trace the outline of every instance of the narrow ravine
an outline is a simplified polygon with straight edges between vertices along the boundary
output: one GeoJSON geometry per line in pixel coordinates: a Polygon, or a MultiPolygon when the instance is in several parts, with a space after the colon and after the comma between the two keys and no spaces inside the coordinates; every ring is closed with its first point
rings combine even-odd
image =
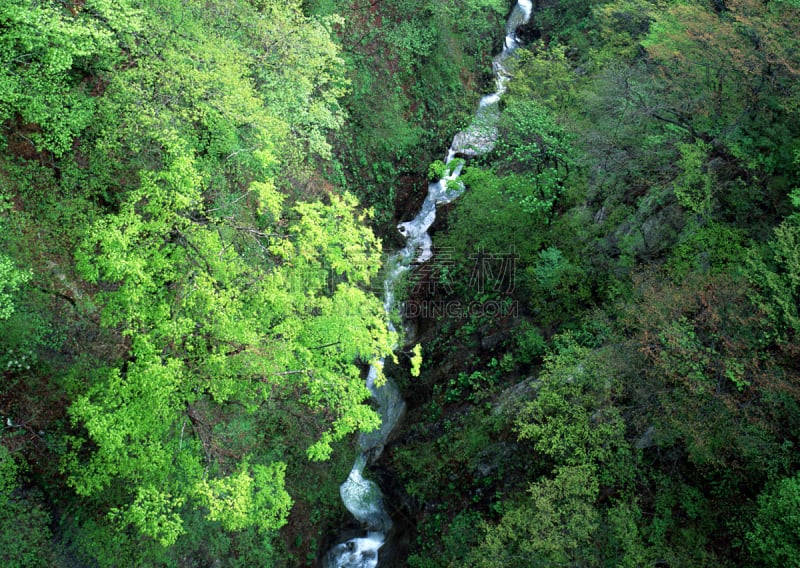
{"type": "MultiPolygon", "coordinates": [[[[396,310],[395,287],[401,276],[413,266],[428,261],[432,255],[432,242],[428,231],[435,220],[437,206],[448,203],[459,197],[464,190],[463,184],[457,180],[465,162],[459,157],[470,157],[486,153],[493,148],[497,139],[497,123],[499,116],[499,102],[510,76],[505,63],[519,45],[517,29],[529,20],[532,9],[532,0],[518,0],[506,22],[504,49],[492,60],[497,91],[482,98],[472,122],[465,130],[456,134],[445,158],[448,168],[443,178],[429,185],[427,196],[417,216],[397,227],[406,240],[405,246],[388,259],[384,288],[384,307],[388,315],[396,310]]],[[[335,546],[327,552],[323,564],[327,568],[373,568],[378,565],[379,551],[392,527],[392,522],[384,506],[383,495],[377,484],[363,477],[364,468],[379,457],[388,438],[404,412],[405,404],[395,384],[389,378],[380,386],[376,386],[377,369],[373,367],[369,372],[366,384],[375,399],[382,422],[378,430],[360,436],[359,443],[360,452],[347,479],[340,487],[340,493],[345,506],[366,531],[365,536],[348,540],[335,546]]],[[[395,331],[390,321],[390,330],[395,331]]]]}

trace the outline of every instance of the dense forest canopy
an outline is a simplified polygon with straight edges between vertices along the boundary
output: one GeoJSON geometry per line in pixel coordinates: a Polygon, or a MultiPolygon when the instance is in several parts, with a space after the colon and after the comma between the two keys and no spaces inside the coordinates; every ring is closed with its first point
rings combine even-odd
{"type": "Polygon", "coordinates": [[[354,435],[380,423],[362,379],[368,364],[382,358],[408,400],[409,412],[378,464],[402,537],[386,545],[388,566],[800,566],[800,180],[800,5],[794,0],[539,0],[515,58],[493,151],[469,161],[461,177],[468,189],[435,226],[433,260],[410,275],[404,293],[412,301],[507,306],[515,309],[420,317],[408,322],[417,337],[389,334],[380,292],[383,253],[398,244],[392,226],[412,216],[454,133],[466,125],[488,83],[511,3],[503,0],[68,0],[7,0],[0,5],[0,556],[4,566],[312,566],[349,520],[337,493],[354,457],[354,435]],[[514,255],[513,286],[475,286],[477,254],[514,255]]]}
{"type": "MultiPolygon", "coordinates": [[[[285,523],[293,502],[285,482],[289,460],[302,469],[304,461],[329,459],[333,444],[356,431],[374,428],[379,418],[369,406],[359,364],[387,355],[393,342],[386,329],[382,304],[368,289],[380,265],[381,249],[351,193],[304,191],[320,161],[331,159],[327,133],[343,124],[340,100],[348,85],[339,47],[331,32],[338,18],[305,16],[298,3],[92,2],[68,5],[19,1],[1,7],[3,84],[0,96],[4,127],[3,182],[3,360],[4,469],[9,488],[22,481],[15,472],[28,471],[35,489],[17,488],[6,523],[41,510],[45,501],[64,508],[65,530],[79,556],[104,564],[166,561],[177,542],[200,530],[183,549],[196,553],[202,534],[232,532],[257,554],[269,558],[271,537],[285,523]],[[50,492],[70,492],[63,501],[50,492]]],[[[22,554],[41,555],[19,543],[6,549],[4,561],[29,565],[22,554]]]]}

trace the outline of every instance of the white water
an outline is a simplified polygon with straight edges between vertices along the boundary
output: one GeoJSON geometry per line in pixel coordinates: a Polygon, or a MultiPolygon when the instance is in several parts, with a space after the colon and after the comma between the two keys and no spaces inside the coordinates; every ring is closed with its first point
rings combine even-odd
{"type": "MultiPolygon", "coordinates": [[[[405,405],[396,386],[389,378],[380,388],[375,385],[377,370],[373,367],[369,372],[366,384],[377,403],[382,422],[378,430],[359,436],[360,452],[347,479],[340,487],[340,494],[346,507],[367,530],[367,537],[350,539],[329,549],[324,561],[325,568],[375,568],[378,564],[378,552],[385,542],[386,536],[392,525],[383,503],[383,496],[377,484],[363,477],[363,471],[368,462],[378,458],[389,435],[403,414],[405,405]]],[[[389,258],[384,285],[384,307],[388,315],[395,309],[395,283],[414,264],[424,263],[432,257],[431,238],[428,232],[436,217],[436,206],[450,202],[460,196],[465,188],[458,180],[464,161],[457,160],[440,181],[429,184],[428,193],[419,213],[411,221],[400,223],[397,228],[406,239],[405,247],[389,258]]],[[[504,64],[519,45],[516,29],[529,21],[532,9],[532,0],[518,0],[508,19],[503,51],[494,58],[492,66],[496,83],[496,92],[482,97],[473,120],[466,130],[456,134],[446,156],[445,163],[449,165],[457,155],[469,157],[485,153],[494,148],[498,134],[499,102],[510,76],[504,64]]],[[[389,322],[389,331],[394,331],[393,325],[389,322]]]]}

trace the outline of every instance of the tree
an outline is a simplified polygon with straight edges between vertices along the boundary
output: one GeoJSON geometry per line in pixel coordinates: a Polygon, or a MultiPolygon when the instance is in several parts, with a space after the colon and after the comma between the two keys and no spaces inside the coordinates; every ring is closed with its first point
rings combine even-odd
{"type": "Polygon", "coordinates": [[[797,134],[798,124],[793,111],[796,79],[799,65],[797,54],[798,21],[796,8],[777,2],[765,4],[748,0],[737,0],[726,4],[727,9],[713,10],[700,4],[688,3],[675,5],[657,15],[643,44],[665,81],[661,84],[659,101],[650,105],[650,113],[654,118],[680,127],[697,139],[725,146],[729,152],[749,168],[763,170],[769,173],[785,171],[791,163],[791,147],[785,144],[797,134]]]}
{"type": "Polygon", "coordinates": [[[523,502],[507,511],[498,525],[487,529],[484,541],[471,558],[469,564],[485,568],[518,567],[528,566],[535,567],[576,564],[591,566],[599,565],[593,557],[592,542],[600,524],[600,516],[594,505],[599,489],[596,473],[593,466],[564,466],[556,470],[555,478],[542,480],[531,485],[523,502]]]}
{"type": "Polygon", "coordinates": [[[782,479],[774,485],[765,489],[758,497],[758,512],[753,522],[753,529],[747,535],[747,541],[751,554],[761,565],[769,567],[800,567],[800,518],[797,513],[800,508],[800,477],[795,476],[782,479]]]}
{"type": "Polygon", "coordinates": [[[81,81],[86,74],[96,80],[98,73],[107,70],[117,62],[121,52],[120,43],[141,29],[140,12],[132,8],[128,2],[110,2],[99,0],[86,2],[83,10],[74,5],[70,12],[62,3],[48,2],[32,4],[23,0],[12,0],[0,6],[0,25],[4,30],[0,43],[0,124],[15,119],[21,124],[32,123],[36,125],[31,140],[38,150],[47,150],[60,157],[70,148],[75,137],[91,124],[95,106],[94,102],[81,81]]]}
{"type": "Polygon", "coordinates": [[[590,464],[594,466],[607,465],[606,475],[612,475],[604,483],[615,483],[614,471],[623,482],[629,472],[624,473],[631,453],[624,438],[625,426],[619,411],[614,404],[614,394],[617,387],[616,381],[601,358],[576,342],[571,335],[558,337],[556,350],[545,357],[545,370],[540,377],[542,382],[535,399],[525,404],[519,414],[517,425],[520,439],[532,440],[535,449],[558,465],[579,466],[590,464]]]}
{"type": "Polygon", "coordinates": [[[800,313],[797,308],[800,303],[800,257],[798,252],[800,248],[800,214],[796,213],[774,230],[773,236],[762,254],[752,250],[748,263],[750,268],[748,272],[750,281],[756,286],[755,300],[768,316],[773,324],[779,341],[791,341],[800,335],[800,313]]]}
{"type": "Polygon", "coordinates": [[[89,230],[78,255],[78,268],[87,280],[106,288],[99,296],[103,324],[115,330],[129,347],[122,363],[99,369],[89,377],[89,389],[74,401],[69,413],[86,434],[74,437],[64,467],[79,495],[98,496],[114,483],[123,482],[128,496],[111,509],[111,518],[134,525],[166,546],[173,543],[181,531],[180,512],[184,504],[206,507],[209,519],[236,531],[254,523],[269,533],[284,524],[290,501],[283,487],[283,464],[279,461],[256,463],[246,453],[225,458],[203,418],[203,408],[236,403],[246,415],[278,403],[273,412],[301,412],[318,425],[317,441],[307,450],[311,460],[328,458],[332,443],[357,430],[370,430],[379,424],[376,413],[362,403],[370,396],[361,379],[357,360],[372,361],[392,351],[381,302],[363,290],[379,268],[378,242],[354,212],[355,200],[331,196],[329,204],[297,203],[284,222],[271,216],[280,214],[280,200],[267,185],[259,185],[265,228],[240,227],[204,208],[201,199],[202,178],[191,157],[176,150],[164,171],[143,173],[140,186],[129,194],[119,213],[99,219],[89,230]],[[258,235],[262,255],[255,255],[246,235],[258,235]]]}
{"type": "Polygon", "coordinates": [[[676,444],[687,451],[689,460],[699,467],[721,472],[734,467],[762,470],[764,461],[778,463],[785,457],[780,448],[786,431],[773,421],[774,395],[781,392],[791,398],[796,396],[793,377],[775,368],[761,355],[768,340],[770,327],[762,312],[749,302],[741,277],[720,274],[688,276],[678,285],[642,277],[639,281],[641,298],[627,310],[625,321],[634,343],[647,360],[642,372],[649,380],[640,384],[635,395],[641,405],[651,408],[649,414],[657,429],[657,442],[667,447],[676,444]]]}

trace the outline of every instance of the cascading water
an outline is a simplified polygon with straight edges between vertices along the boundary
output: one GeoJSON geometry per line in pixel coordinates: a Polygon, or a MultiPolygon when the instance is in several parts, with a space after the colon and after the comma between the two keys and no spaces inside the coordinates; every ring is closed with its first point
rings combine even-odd
{"type": "MultiPolygon", "coordinates": [[[[384,543],[392,524],[383,504],[383,496],[377,484],[363,477],[363,471],[367,464],[379,456],[389,435],[403,414],[405,405],[395,384],[389,379],[380,386],[376,386],[377,369],[373,367],[369,372],[366,384],[377,404],[382,423],[378,430],[361,435],[359,441],[360,453],[347,479],[340,487],[340,494],[347,509],[368,530],[365,537],[351,539],[335,546],[327,552],[324,562],[325,568],[375,568],[378,563],[378,552],[384,543]]],[[[448,203],[460,196],[465,187],[458,180],[464,161],[456,161],[441,180],[429,185],[428,193],[419,213],[410,221],[399,224],[397,228],[406,239],[405,247],[389,258],[384,285],[384,308],[388,314],[395,308],[395,283],[414,264],[424,263],[432,257],[432,243],[428,230],[436,219],[436,206],[448,203]]],[[[491,151],[497,139],[497,124],[499,116],[499,102],[510,76],[504,64],[519,45],[517,29],[529,20],[532,9],[532,0],[518,0],[507,21],[504,48],[494,59],[492,64],[497,90],[492,94],[482,97],[472,123],[463,131],[456,134],[446,156],[445,164],[449,165],[457,156],[471,157],[491,151]]],[[[396,331],[390,321],[390,331],[396,331]]]]}

